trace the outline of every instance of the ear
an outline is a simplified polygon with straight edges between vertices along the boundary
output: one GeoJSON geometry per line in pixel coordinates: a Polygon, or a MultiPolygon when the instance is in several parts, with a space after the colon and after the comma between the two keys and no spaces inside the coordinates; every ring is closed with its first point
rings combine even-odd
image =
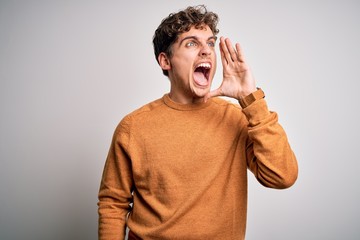
{"type": "Polygon", "coordinates": [[[163,71],[164,70],[170,70],[171,68],[171,64],[169,59],[167,55],[163,52],[161,52],[158,57],[159,64],[163,71]]]}

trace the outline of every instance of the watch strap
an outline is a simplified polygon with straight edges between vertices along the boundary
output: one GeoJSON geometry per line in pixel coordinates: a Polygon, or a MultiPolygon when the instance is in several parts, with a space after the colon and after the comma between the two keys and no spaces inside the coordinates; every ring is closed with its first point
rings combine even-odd
{"type": "Polygon", "coordinates": [[[242,108],[244,108],[248,106],[257,100],[261,99],[265,97],[265,95],[262,89],[260,88],[256,88],[258,89],[254,92],[250,94],[245,97],[240,99],[239,102],[242,108]]]}

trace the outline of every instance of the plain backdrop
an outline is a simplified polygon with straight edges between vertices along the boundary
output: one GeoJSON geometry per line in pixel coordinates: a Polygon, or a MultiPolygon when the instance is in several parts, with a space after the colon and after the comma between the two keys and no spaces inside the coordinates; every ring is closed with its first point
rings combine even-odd
{"type": "MultiPolygon", "coordinates": [[[[265,92],[270,110],[278,112],[280,122],[287,132],[290,143],[297,156],[300,170],[297,183],[288,190],[276,190],[264,188],[249,173],[249,194],[247,240],[270,239],[281,240],[360,239],[360,177],[359,134],[360,30],[360,2],[348,0],[326,1],[295,0],[177,1],[155,0],[150,1],[80,0],[66,1],[0,0],[0,113],[0,240],[27,239],[97,239],[97,195],[105,159],[115,127],[126,114],[168,92],[170,83],[163,75],[155,60],[151,42],[154,31],[164,17],[189,5],[203,4],[220,15],[219,36],[228,36],[235,42],[240,42],[259,85],[265,92]]],[[[220,85],[222,69],[219,62],[213,88],[220,85]]]]}

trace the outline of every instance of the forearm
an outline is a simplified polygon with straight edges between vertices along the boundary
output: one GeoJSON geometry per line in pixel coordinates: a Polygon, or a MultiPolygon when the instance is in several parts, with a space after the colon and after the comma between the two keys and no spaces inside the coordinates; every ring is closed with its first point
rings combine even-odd
{"type": "Polygon", "coordinates": [[[248,163],[249,168],[254,174],[259,181],[259,182],[268,187],[275,188],[287,188],[294,184],[297,178],[298,172],[297,160],[291,148],[284,130],[278,122],[278,115],[274,112],[270,112],[264,99],[260,99],[255,101],[250,105],[243,109],[243,111],[249,121],[248,132],[249,142],[247,147],[248,163]]]}
{"type": "Polygon", "coordinates": [[[123,240],[125,237],[126,223],[126,219],[129,212],[131,210],[130,205],[132,202],[133,179],[131,167],[131,162],[127,152],[128,146],[128,125],[126,121],[123,121],[118,127],[114,135],[107,159],[105,164],[99,192],[98,196],[99,200],[98,204],[99,222],[98,234],[100,240],[116,239],[123,240]]]}
{"type": "Polygon", "coordinates": [[[99,240],[118,239],[122,240],[125,239],[126,221],[126,217],[129,211],[129,205],[127,201],[122,203],[117,200],[112,199],[111,194],[106,193],[108,190],[100,190],[99,195],[98,209],[99,217],[99,223],[98,230],[99,240]]]}
{"type": "Polygon", "coordinates": [[[115,167],[116,160],[108,159],[104,171],[98,196],[99,200],[98,204],[99,224],[98,228],[99,240],[118,239],[123,240],[125,236],[126,222],[126,218],[130,210],[130,203],[132,202],[131,187],[130,183],[125,179],[131,179],[130,177],[126,177],[127,173],[122,168],[122,171],[117,171],[118,167],[115,167]]]}

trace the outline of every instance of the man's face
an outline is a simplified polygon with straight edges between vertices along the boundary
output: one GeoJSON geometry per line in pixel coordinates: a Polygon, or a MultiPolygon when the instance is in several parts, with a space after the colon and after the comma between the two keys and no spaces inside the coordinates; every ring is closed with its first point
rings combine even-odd
{"type": "Polygon", "coordinates": [[[216,69],[216,59],[215,46],[216,38],[210,28],[204,25],[202,28],[197,29],[193,27],[187,32],[180,34],[177,40],[172,46],[172,54],[169,60],[169,76],[171,83],[171,87],[170,96],[175,102],[186,103],[196,102],[202,99],[210,90],[211,85],[216,69]]]}

